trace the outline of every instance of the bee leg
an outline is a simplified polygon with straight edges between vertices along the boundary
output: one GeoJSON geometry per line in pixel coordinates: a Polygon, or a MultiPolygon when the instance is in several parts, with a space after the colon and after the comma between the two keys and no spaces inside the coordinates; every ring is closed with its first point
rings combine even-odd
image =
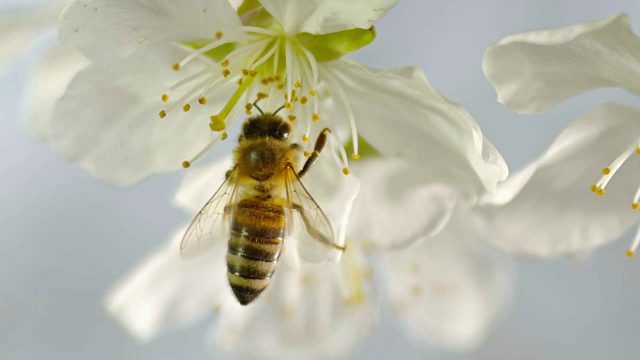
{"type": "Polygon", "coordinates": [[[319,241],[324,245],[331,247],[344,252],[346,249],[346,247],[335,244],[333,241],[325,236],[313,226],[306,213],[304,209],[301,205],[296,203],[292,203],[291,208],[299,212],[305,225],[306,229],[311,236],[315,239],[319,241]]]}
{"type": "Polygon", "coordinates": [[[298,178],[302,178],[316,162],[318,160],[321,153],[324,149],[326,145],[327,141],[328,135],[332,131],[328,128],[326,128],[321,131],[316,141],[314,151],[305,163],[302,169],[298,174],[298,178]]]}

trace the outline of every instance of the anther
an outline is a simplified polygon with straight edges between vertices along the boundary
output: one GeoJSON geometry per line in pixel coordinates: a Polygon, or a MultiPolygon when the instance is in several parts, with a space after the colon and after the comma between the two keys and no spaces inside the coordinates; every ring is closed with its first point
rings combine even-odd
{"type": "Polygon", "coordinates": [[[226,126],[224,119],[220,116],[218,115],[214,115],[210,117],[211,123],[209,124],[212,131],[216,131],[216,132],[224,130],[226,126]]]}
{"type": "Polygon", "coordinates": [[[178,63],[176,63],[172,65],[172,68],[176,71],[180,70],[180,64],[178,63]]]}
{"type": "Polygon", "coordinates": [[[275,81],[280,81],[281,79],[281,78],[280,74],[276,74],[274,77],[275,81]]]}
{"type": "Polygon", "coordinates": [[[632,250],[628,250],[626,253],[626,256],[630,258],[634,256],[635,254],[636,253],[632,250]]]}
{"type": "Polygon", "coordinates": [[[228,59],[226,59],[220,63],[220,65],[226,68],[229,64],[230,63],[228,59]]]}
{"type": "Polygon", "coordinates": [[[249,72],[249,76],[255,77],[257,75],[257,71],[254,70],[250,70],[249,72]]]}
{"type": "Polygon", "coordinates": [[[602,171],[603,175],[607,175],[611,173],[611,169],[607,167],[608,168],[604,168],[602,171]]]}
{"type": "Polygon", "coordinates": [[[308,102],[308,98],[306,96],[302,96],[300,99],[300,103],[303,105],[307,103],[308,102]]]}
{"type": "Polygon", "coordinates": [[[595,193],[596,192],[597,192],[599,188],[597,184],[592,184],[590,188],[591,191],[595,193]]]}
{"type": "Polygon", "coordinates": [[[305,151],[304,154],[304,156],[308,158],[311,157],[312,153],[305,151]]]}
{"type": "Polygon", "coordinates": [[[269,83],[268,79],[264,78],[261,80],[261,84],[265,86],[269,84],[269,83]]]}
{"type": "Polygon", "coordinates": [[[298,118],[294,115],[289,115],[288,117],[289,121],[293,122],[298,118]]]}
{"type": "Polygon", "coordinates": [[[169,95],[167,94],[163,94],[161,99],[162,99],[163,102],[167,102],[169,99],[169,95]]]}
{"type": "Polygon", "coordinates": [[[296,81],[294,85],[295,88],[301,88],[302,86],[300,81],[296,81]]]}
{"type": "Polygon", "coordinates": [[[640,154],[640,147],[637,147],[636,150],[636,152],[639,156],[640,154]]]}
{"type": "Polygon", "coordinates": [[[315,122],[318,122],[320,119],[318,114],[316,113],[315,112],[312,116],[312,120],[315,122]]]}
{"type": "Polygon", "coordinates": [[[604,196],[605,194],[605,190],[603,189],[598,189],[597,193],[596,191],[597,196],[604,196]]]}
{"type": "Polygon", "coordinates": [[[632,204],[632,209],[634,210],[638,210],[640,207],[640,203],[636,202],[632,204]]]}
{"type": "Polygon", "coordinates": [[[182,167],[185,168],[185,169],[190,167],[191,165],[192,164],[188,161],[183,161],[182,163],[182,167]]]}
{"type": "Polygon", "coordinates": [[[204,97],[200,97],[202,98],[199,98],[198,102],[202,105],[208,104],[207,103],[207,99],[204,97]]]}
{"type": "Polygon", "coordinates": [[[350,171],[348,167],[344,167],[343,170],[343,174],[346,175],[350,175],[350,171]]]}
{"type": "Polygon", "coordinates": [[[279,90],[283,90],[285,86],[286,85],[282,83],[278,85],[277,88],[279,90]]]}
{"type": "Polygon", "coordinates": [[[285,103],[285,108],[289,110],[290,110],[294,107],[293,106],[290,102],[286,102],[288,103],[285,103]]]}
{"type": "Polygon", "coordinates": [[[239,78],[237,82],[235,83],[239,86],[242,86],[243,82],[243,78],[239,78]]]}
{"type": "Polygon", "coordinates": [[[217,38],[218,40],[222,38],[223,37],[223,33],[219,31],[215,33],[216,40],[217,38]]]}
{"type": "Polygon", "coordinates": [[[310,92],[310,95],[314,97],[317,95],[317,91],[314,89],[313,88],[310,92]]]}
{"type": "Polygon", "coordinates": [[[221,139],[222,141],[226,140],[228,137],[228,135],[225,131],[223,134],[222,132],[221,139]]]}
{"type": "Polygon", "coordinates": [[[245,68],[241,70],[243,75],[246,76],[250,75],[249,74],[249,70],[245,68]]]}
{"type": "Polygon", "coordinates": [[[165,118],[167,114],[165,110],[163,110],[159,112],[159,117],[161,118],[165,118]]]}
{"type": "Polygon", "coordinates": [[[309,141],[309,137],[307,135],[303,135],[302,138],[303,142],[307,142],[309,141]]]}
{"type": "Polygon", "coordinates": [[[358,160],[362,157],[358,154],[354,153],[351,155],[354,160],[358,160]]]}
{"type": "Polygon", "coordinates": [[[230,74],[231,73],[230,70],[226,69],[225,68],[222,72],[222,74],[224,77],[228,77],[230,74]]]}
{"type": "Polygon", "coordinates": [[[191,108],[190,104],[187,104],[183,106],[183,110],[184,112],[188,112],[191,108]]]}
{"type": "Polygon", "coordinates": [[[258,92],[256,96],[260,100],[268,98],[269,95],[265,93],[261,92],[258,92]]]}

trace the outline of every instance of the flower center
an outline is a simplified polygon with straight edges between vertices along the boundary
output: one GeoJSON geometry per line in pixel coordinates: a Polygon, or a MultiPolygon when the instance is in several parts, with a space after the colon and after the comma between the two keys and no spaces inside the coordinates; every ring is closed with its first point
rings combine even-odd
{"type": "MultiPolygon", "coordinates": [[[[631,156],[634,152],[640,156],[640,138],[633,145],[628,148],[620,155],[607,167],[602,170],[602,176],[597,183],[591,185],[590,189],[598,196],[604,196],[606,186],[620,168],[631,156]]],[[[627,252],[627,257],[633,257],[637,248],[640,243],[640,227],[634,239],[631,246],[627,252]]],[[[636,210],[640,209],[640,186],[635,194],[631,207],[632,210],[636,210]]]]}
{"type": "MultiPolygon", "coordinates": [[[[213,41],[205,44],[185,44],[190,53],[180,62],[172,65],[174,70],[179,71],[197,58],[207,63],[204,69],[175,83],[160,99],[169,106],[159,112],[159,118],[166,118],[174,111],[189,112],[193,106],[203,106],[209,103],[208,98],[223,99],[224,105],[211,114],[209,128],[215,134],[210,143],[190,160],[182,164],[186,168],[203,156],[216,142],[227,138],[226,130],[245,114],[252,115],[255,109],[276,113],[282,110],[282,117],[300,125],[301,139],[304,143],[308,143],[313,124],[325,120],[329,128],[335,128],[331,117],[323,118],[322,113],[324,106],[319,98],[319,74],[317,62],[313,54],[294,37],[288,36],[279,31],[243,25],[244,37],[237,39],[225,39],[225,34],[217,32],[213,41]],[[174,91],[183,94],[174,101],[174,91]],[[260,107],[256,106],[258,101],[262,101],[260,107]]],[[[357,132],[354,116],[343,89],[338,88],[331,95],[341,100],[347,112],[353,136],[355,137],[353,158],[358,159],[357,132]]],[[[347,155],[337,132],[334,131],[330,142],[335,151],[336,145],[339,153],[338,163],[342,165],[342,170],[345,175],[349,174],[347,155]]]]}

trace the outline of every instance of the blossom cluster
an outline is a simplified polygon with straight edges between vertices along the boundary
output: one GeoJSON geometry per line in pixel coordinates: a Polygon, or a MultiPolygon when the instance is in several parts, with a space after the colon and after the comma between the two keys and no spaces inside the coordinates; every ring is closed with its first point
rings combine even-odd
{"type": "MultiPolygon", "coordinates": [[[[186,261],[179,256],[186,225],[179,225],[167,243],[144,260],[108,292],[104,307],[133,336],[142,341],[215,313],[215,343],[231,354],[277,358],[339,357],[346,354],[375,329],[380,303],[388,304],[414,339],[452,351],[470,351],[479,347],[508,308],[514,288],[514,268],[508,254],[542,258],[586,253],[621,236],[637,219],[632,210],[640,209],[639,178],[629,159],[640,152],[640,111],[618,104],[603,104],[572,123],[540,158],[511,177],[504,160],[466,109],[436,91],[420,69],[409,65],[381,71],[345,58],[348,54],[370,44],[376,37],[375,25],[399,0],[243,0],[168,1],[164,0],[75,0],[57,2],[49,8],[11,16],[0,43],[5,49],[0,67],[6,67],[42,29],[57,24],[60,42],[41,59],[33,83],[31,128],[60,152],[99,179],[118,186],[131,186],[153,175],[189,168],[175,196],[176,205],[195,216],[235,165],[228,155],[207,164],[203,157],[234,136],[247,116],[275,112],[292,127],[290,138],[301,150],[300,162],[320,153],[312,140],[326,135],[326,149],[302,182],[333,224],[335,242],[346,249],[339,262],[309,263],[296,250],[296,235],[288,237],[284,257],[266,292],[247,307],[239,305],[227,283],[227,239],[221,236],[204,255],[186,261]]],[[[618,86],[640,96],[640,40],[631,30],[625,14],[600,21],[509,36],[487,49],[482,67],[503,105],[522,114],[544,111],[577,94],[600,87],[618,86]]],[[[640,230],[627,254],[633,256],[640,241],[640,230]]]]}

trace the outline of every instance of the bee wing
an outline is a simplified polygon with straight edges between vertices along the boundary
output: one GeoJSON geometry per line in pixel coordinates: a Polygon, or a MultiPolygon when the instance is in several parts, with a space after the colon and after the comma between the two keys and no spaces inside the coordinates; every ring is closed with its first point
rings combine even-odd
{"type": "Polygon", "coordinates": [[[217,240],[224,239],[224,235],[228,232],[227,225],[230,219],[229,216],[233,213],[236,203],[236,198],[238,191],[238,168],[235,167],[220,187],[197,215],[190,225],[183,237],[180,247],[180,253],[183,258],[191,258],[200,255],[213,246],[217,240]]]}
{"type": "Polygon", "coordinates": [[[297,245],[299,255],[305,260],[309,262],[318,262],[328,260],[336,260],[344,250],[344,247],[336,243],[333,229],[329,220],[323,211],[306,189],[302,183],[294,170],[290,167],[285,173],[285,186],[288,204],[287,209],[287,217],[293,221],[293,224],[289,223],[288,227],[292,225],[296,228],[291,232],[290,236],[295,238],[297,245]]]}

